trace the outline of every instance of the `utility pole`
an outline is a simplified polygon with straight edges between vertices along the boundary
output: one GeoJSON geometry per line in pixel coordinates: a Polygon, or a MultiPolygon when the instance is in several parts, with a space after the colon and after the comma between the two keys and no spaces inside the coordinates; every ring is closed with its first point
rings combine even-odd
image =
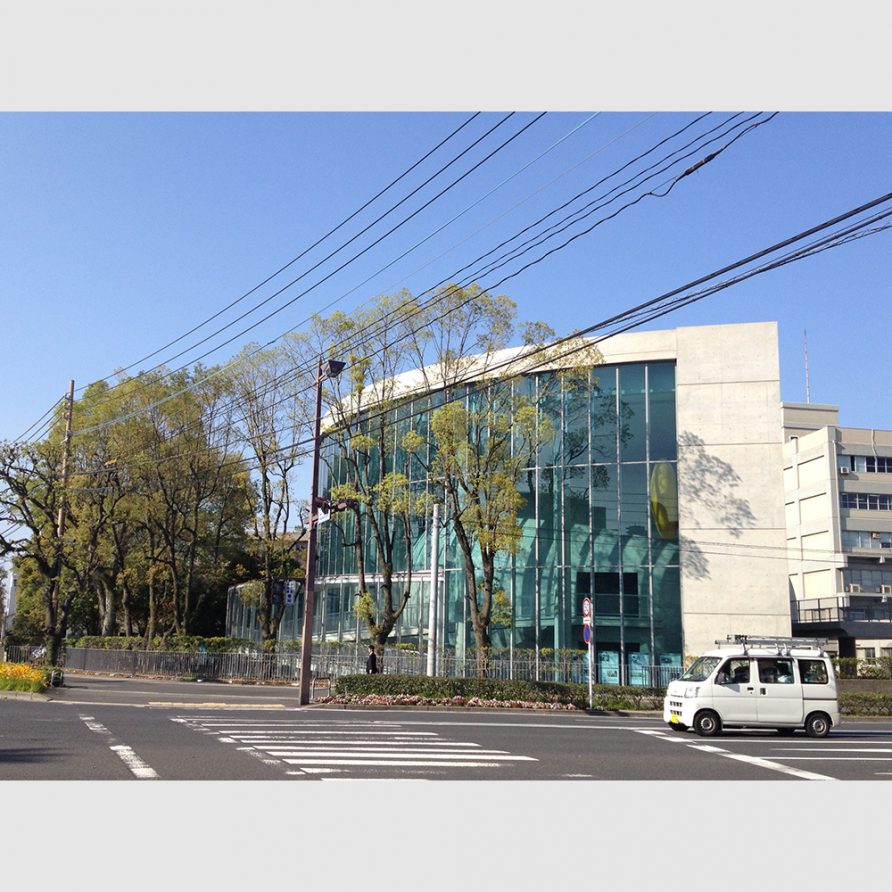
{"type": "Polygon", "coordinates": [[[60,541],[65,529],[67,502],[67,485],[69,473],[68,469],[71,437],[73,410],[74,380],[70,380],[67,401],[67,409],[62,462],[62,500],[58,510],[57,519],[57,537],[60,541]]]}
{"type": "Polygon", "coordinates": [[[429,611],[428,622],[428,648],[426,674],[431,677],[437,674],[437,639],[438,603],[439,599],[438,590],[439,568],[439,503],[435,502],[433,506],[433,513],[431,527],[431,550],[430,563],[431,567],[429,611]]]}
{"type": "Polygon", "coordinates": [[[75,383],[73,379],[69,382],[67,401],[66,423],[63,446],[61,477],[61,499],[57,514],[56,525],[56,547],[53,588],[51,599],[46,611],[47,631],[51,635],[49,661],[51,665],[56,665],[56,635],[59,616],[60,580],[62,568],[63,548],[63,538],[65,530],[67,510],[67,488],[69,473],[69,460],[72,426],[74,389],[75,383]]]}
{"type": "MultiPolygon", "coordinates": [[[[314,588],[317,538],[316,531],[319,502],[318,492],[321,438],[321,415],[323,370],[321,353],[317,365],[311,491],[304,596],[304,612],[301,643],[301,663],[299,693],[299,705],[307,705],[310,701],[312,640],[314,612],[314,588]]],[[[328,360],[328,376],[334,378],[344,369],[345,363],[328,360]]]]}

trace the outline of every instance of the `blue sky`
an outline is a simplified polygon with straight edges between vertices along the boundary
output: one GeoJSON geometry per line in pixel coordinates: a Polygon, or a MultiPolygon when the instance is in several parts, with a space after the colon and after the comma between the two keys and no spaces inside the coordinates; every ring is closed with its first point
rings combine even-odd
{"type": "MultiPolygon", "coordinates": [[[[128,365],[173,340],[249,290],[345,218],[469,117],[469,112],[1,113],[0,118],[0,296],[6,322],[0,374],[7,387],[0,417],[0,438],[16,438],[64,392],[71,377],[79,388],[128,365]]],[[[650,198],[499,288],[517,301],[521,318],[546,320],[560,331],[591,324],[890,191],[891,113],[782,112],[659,199],[650,198]]],[[[231,329],[172,362],[188,363],[310,288],[279,314],[202,359],[206,363],[226,361],[244,342],[269,342],[328,306],[348,310],[381,292],[422,291],[696,117],[697,112],[592,112],[550,112],[451,191],[327,282],[313,285],[486,154],[470,154],[365,236],[231,329]],[[424,243],[394,264],[394,259],[425,238],[424,243]]],[[[649,325],[653,327],[774,320],[779,324],[783,400],[805,400],[803,334],[807,329],[811,401],[840,405],[843,425],[889,427],[892,423],[875,394],[892,371],[885,322],[892,268],[892,234],[883,233],[743,283],[649,325]]],[[[139,367],[168,359],[300,275],[444,164],[461,148],[504,116],[494,111],[484,113],[407,179],[287,272],[199,332],[139,367]]],[[[522,111],[486,140],[489,148],[534,119],[536,111],[522,111]]],[[[725,111],[713,114],[699,129],[729,117],[725,111]]]]}

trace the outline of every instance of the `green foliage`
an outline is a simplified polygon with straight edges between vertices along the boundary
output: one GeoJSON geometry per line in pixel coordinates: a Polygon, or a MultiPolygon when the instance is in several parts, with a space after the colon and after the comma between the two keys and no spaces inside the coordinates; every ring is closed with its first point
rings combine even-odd
{"type": "Polygon", "coordinates": [[[509,598],[503,590],[499,589],[494,594],[490,621],[492,626],[507,628],[511,627],[513,620],[513,613],[511,603],[509,598]]]}
{"type": "MultiPolygon", "coordinates": [[[[377,675],[349,675],[336,680],[335,694],[358,697],[374,695],[395,696],[416,696],[447,704],[456,698],[538,703],[571,705],[579,709],[588,709],[588,691],[586,685],[551,682],[478,678],[463,678],[381,674],[377,675]]],[[[597,710],[625,710],[662,709],[663,689],[598,685],[593,690],[593,707],[597,710]]]]}
{"type": "Polygon", "coordinates": [[[259,607],[265,593],[265,585],[263,581],[259,580],[252,580],[242,584],[238,590],[238,599],[248,606],[259,607]]]}
{"type": "Polygon", "coordinates": [[[844,715],[877,716],[892,716],[892,690],[883,692],[840,692],[839,697],[840,712],[844,715]]]}
{"type": "Polygon", "coordinates": [[[376,606],[374,600],[369,592],[365,591],[360,593],[355,600],[355,612],[359,619],[369,627],[374,626],[376,606]]]}
{"type": "Polygon", "coordinates": [[[892,679],[892,657],[882,657],[875,660],[868,661],[857,658],[835,658],[834,661],[837,677],[844,679],[866,678],[883,679],[892,679]]]}
{"type": "Polygon", "coordinates": [[[148,646],[143,638],[132,636],[83,636],[78,638],[71,638],[66,642],[68,647],[115,650],[144,650],[174,652],[197,653],[203,650],[213,653],[228,653],[256,647],[254,643],[246,639],[226,637],[178,636],[163,637],[156,636],[148,646]]]}

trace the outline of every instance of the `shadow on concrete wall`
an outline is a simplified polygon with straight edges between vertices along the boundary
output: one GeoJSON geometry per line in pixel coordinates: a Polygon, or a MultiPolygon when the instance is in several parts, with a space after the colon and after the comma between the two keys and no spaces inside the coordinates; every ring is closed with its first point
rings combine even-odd
{"type": "MultiPolygon", "coordinates": [[[[744,530],[755,526],[755,517],[748,501],[735,494],[735,490],[742,484],[742,480],[731,464],[707,451],[704,440],[688,431],[679,433],[679,477],[684,481],[685,511],[694,512],[700,526],[728,532],[735,538],[739,538],[744,530]]],[[[703,545],[681,535],[679,540],[682,554],[682,575],[697,579],[709,577],[709,560],[703,545]]],[[[715,550],[720,550],[723,546],[717,545],[715,550]]]]}

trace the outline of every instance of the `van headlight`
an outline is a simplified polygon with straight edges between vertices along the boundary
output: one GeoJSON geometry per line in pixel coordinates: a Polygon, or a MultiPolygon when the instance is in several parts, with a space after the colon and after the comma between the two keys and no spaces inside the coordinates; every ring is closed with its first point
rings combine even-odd
{"type": "Polygon", "coordinates": [[[699,686],[690,686],[685,689],[684,694],[684,698],[692,698],[698,696],[699,692],[699,686]]]}

